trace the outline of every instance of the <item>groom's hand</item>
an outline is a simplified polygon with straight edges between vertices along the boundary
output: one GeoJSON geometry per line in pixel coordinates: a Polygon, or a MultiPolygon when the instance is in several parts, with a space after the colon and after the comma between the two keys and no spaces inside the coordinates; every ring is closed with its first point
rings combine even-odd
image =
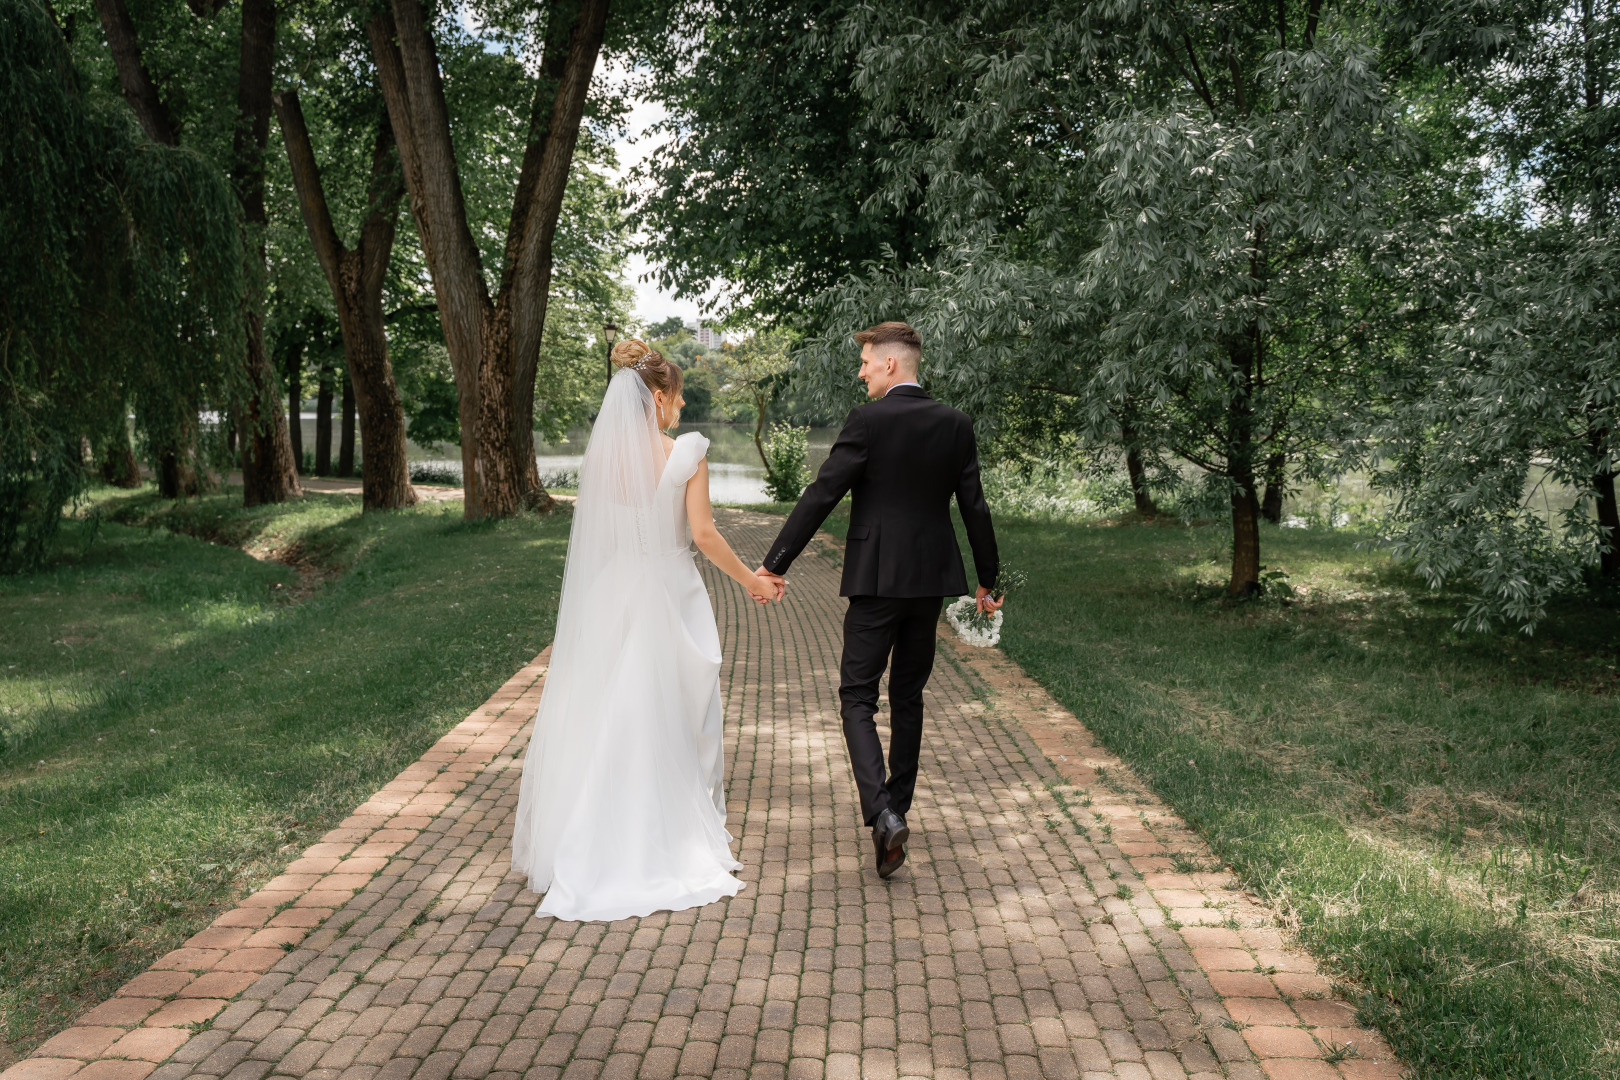
{"type": "Polygon", "coordinates": [[[991,597],[989,589],[981,585],[977,589],[976,598],[978,610],[982,613],[988,615],[993,613],[1001,607],[1005,601],[991,597]]]}
{"type": "Polygon", "coordinates": [[[786,581],[782,576],[771,572],[762,565],[754,572],[757,576],[775,585],[776,594],[775,599],[780,602],[785,594],[786,581]]]}

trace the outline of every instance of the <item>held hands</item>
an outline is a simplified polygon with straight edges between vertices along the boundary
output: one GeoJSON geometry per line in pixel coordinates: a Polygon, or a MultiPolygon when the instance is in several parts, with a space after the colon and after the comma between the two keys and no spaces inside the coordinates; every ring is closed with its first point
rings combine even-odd
{"type": "Polygon", "coordinates": [[[767,570],[762,564],[754,573],[755,577],[763,588],[764,592],[755,592],[753,588],[749,588],[750,592],[758,602],[763,603],[782,600],[785,594],[786,581],[783,577],[767,570]]]}
{"type": "Polygon", "coordinates": [[[976,596],[977,608],[980,613],[987,615],[992,614],[1004,604],[1005,597],[998,599],[993,597],[989,589],[981,585],[977,589],[976,596]]]}

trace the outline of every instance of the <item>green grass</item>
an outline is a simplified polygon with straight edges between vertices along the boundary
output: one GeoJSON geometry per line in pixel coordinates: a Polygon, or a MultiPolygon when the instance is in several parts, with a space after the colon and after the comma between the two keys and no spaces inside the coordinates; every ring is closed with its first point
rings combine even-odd
{"type": "MultiPolygon", "coordinates": [[[[1130,523],[1061,524],[997,517],[1003,560],[1029,573],[1029,585],[1011,597],[1001,646],[1188,820],[1247,884],[1273,901],[1349,997],[1423,1078],[1620,1078],[1620,678],[1615,651],[1620,614],[1611,602],[1567,606],[1530,638],[1455,634],[1458,598],[1432,595],[1410,575],[1345,532],[1267,528],[1261,542],[1268,569],[1283,572],[1296,596],[1232,605],[1223,598],[1229,539],[1220,528],[1130,523]]],[[[828,526],[841,536],[848,516],[828,526]]]]}
{"type": "Polygon", "coordinates": [[[1614,650],[1620,619],[1613,608],[1572,606],[1531,637],[1455,635],[1455,600],[1431,595],[1405,573],[1343,533],[1267,529],[1262,548],[1269,568],[1284,571],[1299,597],[1230,606],[1221,595],[1226,554],[1220,529],[1139,525],[1061,525],[998,520],[1003,559],[1030,573],[1031,585],[1010,600],[1002,646],[1203,834],[1244,879],[1298,921],[1299,938],[1345,983],[1346,991],[1423,1077],[1615,1077],[1620,1069],[1620,707],[1614,650]]]}
{"type": "Polygon", "coordinates": [[[282,506],[242,510],[234,493],[173,505],[139,494],[98,496],[101,523],[69,522],[62,559],[44,572],[0,581],[0,957],[0,1052],[25,1053],[281,866],[411,761],[540,650],[550,638],[567,535],[567,515],[484,524],[463,523],[459,504],[432,504],[396,514],[361,515],[357,498],[317,495],[282,506]],[[252,558],[243,548],[292,561],[294,567],[252,558]]]}

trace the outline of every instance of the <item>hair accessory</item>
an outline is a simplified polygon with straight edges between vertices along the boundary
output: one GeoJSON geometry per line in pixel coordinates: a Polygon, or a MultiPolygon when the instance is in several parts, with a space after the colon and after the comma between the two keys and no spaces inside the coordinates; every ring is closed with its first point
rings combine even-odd
{"type": "Polygon", "coordinates": [[[645,367],[646,356],[643,356],[636,361],[633,366],[633,370],[642,371],[645,367]]]}

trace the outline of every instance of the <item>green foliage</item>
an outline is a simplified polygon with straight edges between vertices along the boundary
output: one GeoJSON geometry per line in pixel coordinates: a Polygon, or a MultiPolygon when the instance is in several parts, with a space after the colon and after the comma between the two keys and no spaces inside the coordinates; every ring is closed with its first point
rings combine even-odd
{"type": "Polygon", "coordinates": [[[1089,476],[1066,464],[1040,462],[1024,466],[1005,464],[983,469],[982,480],[987,500],[994,513],[1045,521],[1086,522],[1125,513],[1133,507],[1133,497],[1128,479],[1120,475],[1089,476]]]}
{"type": "Polygon", "coordinates": [[[68,522],[67,555],[45,571],[0,580],[0,653],[9,667],[0,683],[0,836],[0,1035],[12,1046],[28,1051],[270,877],[473,709],[548,642],[567,539],[567,516],[524,516],[496,524],[466,525],[456,503],[431,503],[384,517],[362,515],[359,498],[319,496],[245,512],[230,495],[170,504],[145,493],[97,501],[107,521],[94,545],[85,522],[68,522]],[[303,572],[246,553],[298,558],[303,572]]]}
{"type": "MultiPolygon", "coordinates": [[[[859,400],[848,334],[881,319],[905,318],[923,331],[927,388],[975,416],[989,458],[1031,463],[1055,454],[1109,464],[1134,450],[1154,492],[1197,518],[1225,512],[1245,537],[1260,496],[1377,468],[1391,508],[1385,536],[1432,584],[1468,584],[1464,626],[1535,625],[1555,596],[1620,574],[1615,457],[1612,216],[1620,178],[1619,13],[1613,3],[1221,4],[1066,1],[1054,4],[794,4],[769,17],[722,19],[694,6],[693,24],[706,46],[677,75],[671,124],[682,136],[644,209],[675,281],[720,277],[743,298],[788,288],[795,299],[759,309],[810,331],[796,354],[791,415],[836,414],[859,400]],[[821,208],[848,204],[852,181],[863,194],[835,243],[818,234],[821,208]],[[820,96],[774,66],[789,56],[828,87],[820,96]],[[831,137],[834,117],[860,140],[853,159],[831,137]],[[900,220],[919,223],[903,244],[884,231],[900,220]],[[801,232],[776,225],[798,214],[813,223],[801,232]],[[761,134],[779,111],[781,138],[761,134]]],[[[1234,551],[1232,589],[1258,584],[1234,551]]]]}
{"type": "Polygon", "coordinates": [[[458,444],[460,439],[459,400],[447,350],[442,344],[435,343],[404,353],[414,357],[416,362],[400,364],[402,371],[399,380],[403,406],[408,417],[410,438],[420,446],[427,447],[458,444]]]}
{"type": "Polygon", "coordinates": [[[1482,211],[1452,227],[1422,270],[1450,285],[1449,308],[1433,349],[1413,359],[1379,435],[1389,466],[1379,479],[1398,499],[1386,535],[1431,585],[1466,584],[1470,600],[1459,625],[1481,630],[1502,623],[1530,632],[1545,618],[1554,597],[1583,589],[1595,567],[1611,582],[1620,579],[1620,516],[1616,512],[1615,475],[1620,469],[1620,293],[1614,284],[1620,265],[1620,241],[1613,218],[1620,192],[1620,107],[1614,89],[1620,77],[1620,10],[1600,2],[1574,11],[1554,6],[1520,30],[1508,59],[1463,70],[1478,124],[1472,140],[1493,173],[1479,179],[1482,211]]]}
{"type": "Polygon", "coordinates": [[[189,439],[201,406],[229,410],[245,392],[240,369],[243,258],[235,198],[219,172],[194,154],[157,145],[138,134],[123,105],[93,93],[73,63],[52,17],[34,0],[6,0],[0,7],[0,88],[11,114],[0,132],[0,248],[14,255],[0,262],[0,560],[0,571],[40,565],[65,505],[84,488],[81,438],[101,446],[121,431],[132,408],[149,445],[189,439]]]}
{"type": "Polygon", "coordinates": [[[782,423],[771,424],[763,440],[766,471],[765,487],[772,500],[778,502],[792,502],[800,496],[809,480],[807,456],[809,428],[782,423]]]}
{"type": "Polygon", "coordinates": [[[878,264],[820,297],[827,334],[806,344],[802,372],[829,400],[850,394],[847,333],[882,318],[905,317],[922,331],[929,390],[982,418],[994,451],[1021,453],[1020,445],[1137,446],[1158,474],[1177,459],[1207,471],[1225,491],[1255,494],[1265,477],[1328,471],[1357,431],[1352,420],[1411,321],[1400,283],[1387,272],[1400,243],[1390,224],[1406,211],[1401,181],[1414,157],[1388,74],[1351,24],[1330,13],[1312,41],[1277,50],[1276,11],[1268,7],[1074,4],[961,10],[916,23],[896,7],[874,7],[848,31],[862,42],[862,87],[886,123],[889,193],[922,182],[942,243],[930,262],[878,264]],[[1181,60],[1189,49],[1206,60],[1205,76],[1191,76],[1181,60]]]}
{"type": "Polygon", "coordinates": [[[723,288],[722,307],[744,321],[798,324],[815,317],[809,302],[839,279],[892,248],[905,261],[930,250],[931,222],[916,211],[915,197],[882,201],[871,196],[883,175],[882,142],[871,137],[874,118],[857,86],[861,60],[841,26],[861,5],[835,0],[790,4],[762,0],[726,0],[722,3],[677,6],[670,34],[649,40],[644,56],[653,69],[652,87],[669,110],[664,130],[674,137],[641,171],[650,184],[636,215],[660,255],[659,284],[679,295],[706,296],[717,283],[723,288]]]}

